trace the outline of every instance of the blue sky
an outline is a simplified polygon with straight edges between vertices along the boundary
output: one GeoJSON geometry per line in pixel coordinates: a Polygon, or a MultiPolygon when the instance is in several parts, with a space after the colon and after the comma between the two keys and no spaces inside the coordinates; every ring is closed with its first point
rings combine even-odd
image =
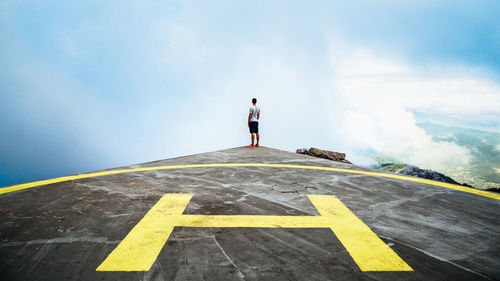
{"type": "Polygon", "coordinates": [[[296,148],[314,146],[348,153],[348,157],[362,164],[367,153],[387,153],[417,164],[432,167],[457,164],[466,165],[471,152],[452,143],[436,143],[414,124],[425,121],[500,132],[500,27],[497,17],[500,12],[500,1],[269,1],[126,1],[122,2],[82,1],[1,1],[0,6],[0,129],[0,186],[41,179],[244,145],[249,141],[245,122],[250,99],[256,96],[262,109],[261,127],[264,145],[292,151],[296,148]],[[427,151],[447,152],[448,157],[437,159],[427,151]]]}

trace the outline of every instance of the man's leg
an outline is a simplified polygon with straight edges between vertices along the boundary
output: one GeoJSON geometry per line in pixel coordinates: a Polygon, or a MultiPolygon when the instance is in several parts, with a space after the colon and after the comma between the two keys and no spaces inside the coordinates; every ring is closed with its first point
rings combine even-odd
{"type": "MultiPolygon", "coordinates": [[[[257,139],[256,145],[259,145],[259,141],[260,137],[259,133],[256,133],[257,139]]],[[[253,140],[252,143],[253,145],[253,140]]]]}
{"type": "Polygon", "coordinates": [[[254,145],[255,133],[252,133],[251,136],[251,145],[253,146],[254,145]]]}

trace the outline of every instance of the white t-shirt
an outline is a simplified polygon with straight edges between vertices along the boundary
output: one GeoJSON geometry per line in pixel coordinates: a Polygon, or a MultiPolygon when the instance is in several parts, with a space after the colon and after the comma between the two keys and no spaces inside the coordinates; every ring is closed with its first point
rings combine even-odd
{"type": "Polygon", "coordinates": [[[258,122],[257,116],[260,114],[260,108],[256,106],[251,106],[249,112],[249,114],[253,114],[252,115],[250,122],[258,122]]]}

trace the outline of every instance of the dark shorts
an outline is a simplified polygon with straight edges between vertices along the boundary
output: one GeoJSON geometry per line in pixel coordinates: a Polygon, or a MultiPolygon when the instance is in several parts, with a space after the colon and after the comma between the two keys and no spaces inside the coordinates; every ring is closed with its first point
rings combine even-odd
{"type": "Polygon", "coordinates": [[[253,121],[249,123],[249,127],[250,133],[259,133],[258,128],[258,122],[253,121]]]}

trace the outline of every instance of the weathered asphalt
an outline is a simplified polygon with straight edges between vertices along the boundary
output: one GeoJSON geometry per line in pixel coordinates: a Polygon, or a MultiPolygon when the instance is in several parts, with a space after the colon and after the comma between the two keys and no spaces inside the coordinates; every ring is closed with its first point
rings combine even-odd
{"type": "MultiPolygon", "coordinates": [[[[272,280],[500,280],[500,201],[482,196],[421,183],[373,176],[327,171],[261,167],[212,167],[152,171],[110,175],[57,183],[0,195],[0,280],[272,280]],[[330,229],[222,228],[175,228],[153,266],[148,272],[99,272],[95,270],[109,254],[165,193],[190,193],[195,194],[183,214],[226,215],[319,215],[308,199],[308,194],[335,195],[401,257],[415,271],[407,272],[362,272],[330,229]]],[[[243,147],[135,165],[121,168],[212,163],[270,163],[321,166],[362,170],[370,170],[361,167],[263,147],[254,149],[243,147]]]]}

